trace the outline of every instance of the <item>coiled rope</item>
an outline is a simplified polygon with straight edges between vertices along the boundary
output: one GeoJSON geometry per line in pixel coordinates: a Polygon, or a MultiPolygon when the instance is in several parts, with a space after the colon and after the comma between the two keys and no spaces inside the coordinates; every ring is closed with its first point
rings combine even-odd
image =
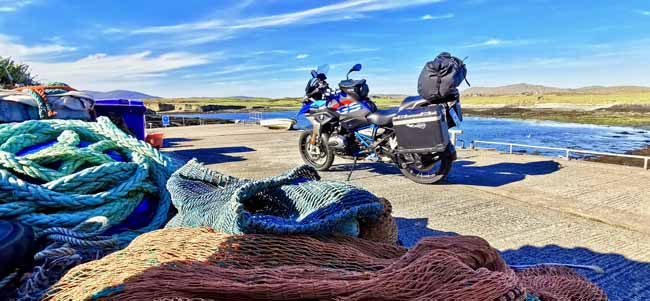
{"type": "Polygon", "coordinates": [[[48,95],[57,94],[63,93],[71,91],[78,91],[64,83],[57,82],[53,82],[40,86],[29,86],[21,87],[14,89],[14,90],[23,92],[29,94],[36,102],[38,109],[40,119],[47,119],[52,118],[56,116],[56,112],[52,108],[48,100],[48,95]]]}
{"type": "Polygon", "coordinates": [[[43,289],[50,285],[68,269],[79,263],[98,258],[123,247],[140,234],[161,228],[167,220],[171,199],[165,185],[172,172],[180,166],[178,162],[165,156],[145,142],[137,140],[121,131],[105,117],[99,117],[96,122],[86,122],[75,120],[36,120],[0,125],[0,219],[13,220],[32,227],[38,237],[43,238],[50,244],[35,256],[35,260],[42,263],[22,285],[19,294],[23,298],[37,297],[43,289]],[[138,229],[130,229],[108,236],[101,235],[108,229],[123,222],[146,197],[158,199],[157,207],[149,224],[138,229]],[[37,147],[52,144],[48,147],[37,147]]]}

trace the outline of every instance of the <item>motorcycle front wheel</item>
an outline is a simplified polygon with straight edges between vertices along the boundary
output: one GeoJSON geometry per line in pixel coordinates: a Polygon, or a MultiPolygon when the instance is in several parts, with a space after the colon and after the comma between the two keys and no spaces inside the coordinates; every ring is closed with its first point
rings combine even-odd
{"type": "Polygon", "coordinates": [[[400,170],[404,176],[413,181],[420,184],[436,184],[445,179],[451,171],[453,160],[453,156],[449,147],[444,152],[432,154],[420,154],[414,153],[402,154],[404,160],[418,162],[410,164],[404,168],[400,168],[400,170]]]}
{"type": "Polygon", "coordinates": [[[301,156],[304,162],[319,171],[325,171],[329,169],[333,163],[334,159],[334,153],[331,149],[327,147],[326,142],[319,138],[315,145],[311,143],[312,130],[306,130],[301,133],[299,140],[299,148],[301,156]]]}

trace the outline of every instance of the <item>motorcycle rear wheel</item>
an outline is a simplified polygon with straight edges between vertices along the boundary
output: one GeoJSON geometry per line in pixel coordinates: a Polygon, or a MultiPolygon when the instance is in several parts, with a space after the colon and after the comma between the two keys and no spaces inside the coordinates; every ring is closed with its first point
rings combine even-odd
{"type": "Polygon", "coordinates": [[[400,168],[400,170],[404,176],[413,181],[420,184],[436,184],[446,179],[452,168],[453,157],[449,147],[444,152],[436,154],[405,154],[411,156],[419,156],[422,163],[419,165],[414,163],[404,168],[400,168]]]}
{"type": "Polygon", "coordinates": [[[326,142],[321,139],[313,146],[310,142],[312,134],[312,130],[306,130],[301,133],[299,140],[299,148],[301,156],[304,162],[319,171],[326,171],[332,166],[335,156],[333,151],[326,144],[326,142]]]}

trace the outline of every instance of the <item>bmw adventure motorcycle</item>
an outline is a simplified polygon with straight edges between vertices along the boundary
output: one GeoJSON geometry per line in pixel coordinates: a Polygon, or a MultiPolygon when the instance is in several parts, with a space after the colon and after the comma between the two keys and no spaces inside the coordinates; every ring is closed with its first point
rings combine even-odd
{"type": "Polygon", "coordinates": [[[304,161],[318,170],[329,170],[336,156],[354,160],[356,166],[357,159],[364,159],[375,162],[380,161],[395,163],[406,177],[418,183],[427,184],[437,183],[446,178],[452,167],[452,163],[456,158],[456,150],[449,140],[448,128],[459,124],[462,118],[458,96],[445,103],[433,103],[418,96],[408,97],[404,99],[399,107],[385,110],[378,110],[375,104],[368,98],[369,88],[365,79],[355,80],[349,78],[350,74],[363,68],[360,64],[356,64],[348,72],[345,80],[340,82],[337,89],[331,89],[326,81],[329,68],[326,64],[311,72],[312,77],[306,86],[303,106],[297,115],[303,115],[310,121],[312,128],[304,131],[300,136],[299,145],[301,155],[304,161]]]}

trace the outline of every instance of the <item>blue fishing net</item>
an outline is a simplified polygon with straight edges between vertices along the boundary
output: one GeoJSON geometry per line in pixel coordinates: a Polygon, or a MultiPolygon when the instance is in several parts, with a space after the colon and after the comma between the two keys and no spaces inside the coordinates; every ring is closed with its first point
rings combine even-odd
{"type": "Polygon", "coordinates": [[[359,236],[359,220],[375,220],[384,212],[384,205],[378,198],[368,191],[341,182],[321,181],[317,172],[312,167],[302,166],[281,175],[260,180],[240,179],[211,170],[196,161],[192,160],[173,174],[166,185],[172,196],[172,203],[179,211],[165,227],[195,227],[208,226],[218,231],[234,234],[253,233],[325,235],[335,233],[359,236]]]}

